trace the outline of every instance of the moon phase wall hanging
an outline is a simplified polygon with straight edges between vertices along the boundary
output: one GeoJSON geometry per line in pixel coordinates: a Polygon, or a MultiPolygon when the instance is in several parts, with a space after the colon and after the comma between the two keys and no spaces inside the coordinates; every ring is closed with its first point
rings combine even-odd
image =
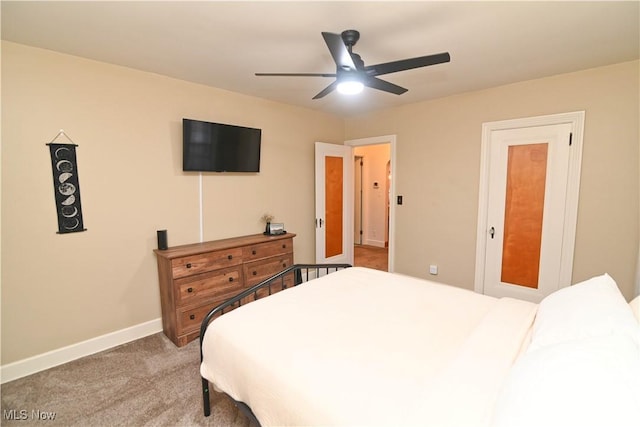
{"type": "Polygon", "coordinates": [[[59,136],[63,135],[70,140],[70,138],[61,130],[55,138],[48,144],[50,152],[53,177],[53,183],[58,223],[58,234],[86,231],[83,222],[78,173],[76,154],[76,144],[68,144],[54,143],[59,136]]]}

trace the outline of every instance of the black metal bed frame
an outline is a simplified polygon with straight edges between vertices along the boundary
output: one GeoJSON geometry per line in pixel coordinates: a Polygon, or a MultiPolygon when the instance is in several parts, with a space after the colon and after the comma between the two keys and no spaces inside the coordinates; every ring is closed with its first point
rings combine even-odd
{"type": "MultiPolygon", "coordinates": [[[[272,294],[272,286],[280,287],[279,291],[288,288],[284,278],[293,273],[294,277],[293,286],[301,284],[313,278],[319,277],[322,272],[326,274],[347,268],[352,267],[350,264],[295,264],[287,268],[240,293],[221,304],[213,308],[203,319],[200,330],[200,359],[202,364],[203,358],[203,354],[202,347],[204,335],[210,323],[216,315],[221,315],[230,310],[243,305],[242,300],[253,295],[253,301],[268,296],[272,294]],[[259,297],[258,290],[268,288],[268,295],[259,297]],[[315,277],[310,277],[311,271],[315,272],[315,277]]],[[[202,384],[204,416],[209,416],[211,412],[210,403],[209,381],[201,376],[202,384]]],[[[259,426],[259,423],[252,411],[245,403],[234,401],[237,406],[250,418],[259,426]]]]}

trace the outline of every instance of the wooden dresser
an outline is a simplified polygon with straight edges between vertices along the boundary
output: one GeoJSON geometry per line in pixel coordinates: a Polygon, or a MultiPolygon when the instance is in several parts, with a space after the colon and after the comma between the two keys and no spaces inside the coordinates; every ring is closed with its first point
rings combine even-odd
{"type": "Polygon", "coordinates": [[[162,315],[163,331],[177,346],[183,346],[199,336],[201,322],[210,309],[245,289],[250,287],[293,264],[293,238],[295,234],[288,233],[276,236],[267,236],[259,234],[193,244],[171,247],[166,250],[154,250],[157,256],[162,315]]]}

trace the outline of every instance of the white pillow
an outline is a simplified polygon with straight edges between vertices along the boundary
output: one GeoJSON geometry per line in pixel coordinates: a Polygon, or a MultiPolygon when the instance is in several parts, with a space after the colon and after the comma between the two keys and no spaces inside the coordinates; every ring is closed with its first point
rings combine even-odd
{"type": "Polygon", "coordinates": [[[637,427],[640,423],[640,351],[636,342],[628,335],[616,334],[567,341],[528,352],[519,359],[512,369],[501,392],[494,411],[493,427],[544,427],[548,426],[569,427],[637,427]]]}
{"type": "Polygon", "coordinates": [[[640,295],[636,297],[629,303],[629,304],[638,322],[640,322],[640,295]]]}
{"type": "Polygon", "coordinates": [[[620,292],[615,282],[608,274],[604,274],[566,288],[561,289],[544,298],[539,305],[533,327],[532,340],[528,350],[532,351],[547,346],[571,340],[614,334],[622,334],[629,335],[636,341],[640,339],[640,327],[634,316],[630,307],[620,292]]]}

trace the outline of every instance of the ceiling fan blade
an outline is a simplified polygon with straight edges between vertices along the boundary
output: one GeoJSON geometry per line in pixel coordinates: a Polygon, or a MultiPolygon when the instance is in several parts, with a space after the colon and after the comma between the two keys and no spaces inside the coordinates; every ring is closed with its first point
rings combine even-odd
{"type": "Polygon", "coordinates": [[[334,73],[255,73],[255,76],[294,76],[315,77],[334,77],[338,76],[334,73]]]}
{"type": "Polygon", "coordinates": [[[450,60],[450,56],[448,52],[414,58],[373,65],[367,66],[366,65],[365,70],[369,76],[375,76],[397,72],[432,65],[449,62],[450,60]]]}
{"type": "Polygon", "coordinates": [[[342,35],[326,32],[322,32],[322,35],[333,58],[338,68],[345,70],[356,70],[356,66],[341,36],[342,35]]]}
{"type": "Polygon", "coordinates": [[[408,89],[402,87],[383,80],[379,79],[375,77],[370,77],[366,79],[364,84],[368,87],[395,94],[400,95],[408,91],[408,89]]]}
{"type": "Polygon", "coordinates": [[[331,92],[337,87],[338,81],[336,80],[312,98],[313,99],[317,99],[321,98],[325,96],[331,92]]]}

